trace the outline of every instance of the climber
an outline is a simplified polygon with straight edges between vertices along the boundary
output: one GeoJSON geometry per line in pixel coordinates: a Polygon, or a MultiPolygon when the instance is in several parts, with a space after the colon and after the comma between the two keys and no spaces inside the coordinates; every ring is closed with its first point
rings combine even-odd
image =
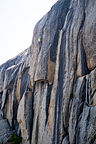
{"type": "Polygon", "coordinates": [[[38,39],[38,43],[41,48],[42,41],[40,37],[38,39]]]}
{"type": "Polygon", "coordinates": [[[39,44],[41,41],[41,39],[39,37],[38,40],[39,44]]]}

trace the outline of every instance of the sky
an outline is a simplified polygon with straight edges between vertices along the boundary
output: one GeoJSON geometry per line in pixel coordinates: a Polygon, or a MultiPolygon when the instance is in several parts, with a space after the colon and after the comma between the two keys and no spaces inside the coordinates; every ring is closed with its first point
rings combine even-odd
{"type": "Polygon", "coordinates": [[[5,62],[9,59],[13,58],[15,56],[30,46],[32,41],[33,30],[35,25],[50,9],[57,1],[58,0],[0,0],[0,65],[5,62]]]}

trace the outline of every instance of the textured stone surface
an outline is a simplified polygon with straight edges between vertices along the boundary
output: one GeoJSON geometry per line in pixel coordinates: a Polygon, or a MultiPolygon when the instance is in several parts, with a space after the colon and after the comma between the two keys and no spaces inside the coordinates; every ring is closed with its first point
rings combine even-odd
{"type": "Polygon", "coordinates": [[[96,142],[96,13],[96,1],[92,0],[59,0],[51,9],[36,25],[34,29],[32,43],[31,47],[27,49],[22,53],[16,57],[8,61],[4,64],[0,66],[0,107],[3,112],[4,118],[8,119],[9,123],[12,128],[16,130],[17,134],[22,136],[22,143],[25,144],[95,144],[96,142]]]}
{"type": "Polygon", "coordinates": [[[5,119],[3,119],[3,114],[1,110],[0,111],[0,144],[5,144],[10,137],[11,137],[12,133],[13,133],[11,128],[7,120],[5,119]]]}

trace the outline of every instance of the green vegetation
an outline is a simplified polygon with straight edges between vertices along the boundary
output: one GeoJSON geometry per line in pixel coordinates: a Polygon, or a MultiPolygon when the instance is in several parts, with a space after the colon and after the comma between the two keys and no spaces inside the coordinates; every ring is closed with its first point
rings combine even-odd
{"type": "Polygon", "coordinates": [[[20,144],[22,140],[20,137],[15,134],[14,133],[8,141],[9,142],[11,142],[13,144],[20,144]]]}

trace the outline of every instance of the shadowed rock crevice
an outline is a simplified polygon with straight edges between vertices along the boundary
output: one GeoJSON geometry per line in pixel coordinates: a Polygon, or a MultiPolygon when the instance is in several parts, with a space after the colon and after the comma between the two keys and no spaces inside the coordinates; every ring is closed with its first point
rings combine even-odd
{"type": "Polygon", "coordinates": [[[46,100],[46,116],[45,127],[48,121],[48,113],[50,101],[50,97],[52,89],[52,85],[49,85],[48,88],[46,100]]]}

